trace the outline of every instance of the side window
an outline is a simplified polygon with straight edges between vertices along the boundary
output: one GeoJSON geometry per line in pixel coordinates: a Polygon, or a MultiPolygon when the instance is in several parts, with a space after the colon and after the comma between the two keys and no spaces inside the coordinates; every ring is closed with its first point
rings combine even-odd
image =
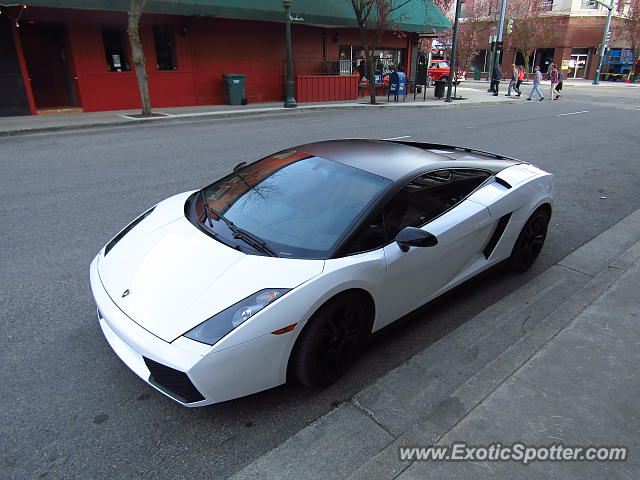
{"type": "Polygon", "coordinates": [[[385,231],[385,227],[382,214],[380,214],[375,217],[373,221],[361,227],[354,236],[354,240],[352,245],[348,250],[347,255],[364,252],[381,248],[385,245],[386,241],[385,231]]]}
{"type": "Polygon", "coordinates": [[[490,173],[482,170],[472,169],[447,169],[430,172],[415,179],[405,186],[389,203],[383,211],[387,229],[387,241],[392,241],[400,230],[408,226],[420,227],[439,216],[459,203],[489,177],[490,173]]]}

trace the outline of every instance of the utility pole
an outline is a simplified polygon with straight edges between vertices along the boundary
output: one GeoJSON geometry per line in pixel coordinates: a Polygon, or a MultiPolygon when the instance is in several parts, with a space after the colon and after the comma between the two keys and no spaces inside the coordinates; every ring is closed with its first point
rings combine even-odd
{"type": "Polygon", "coordinates": [[[610,5],[606,4],[600,0],[591,0],[596,3],[608,9],[608,13],[602,41],[600,48],[598,65],[595,78],[592,85],[599,85],[599,82],[602,68],[605,51],[608,41],[608,37],[610,26],[612,14],[614,7],[614,0],[611,0],[610,5]]]}
{"type": "Polygon", "coordinates": [[[456,76],[457,64],[456,60],[457,46],[457,37],[458,33],[459,17],[461,5],[465,0],[456,0],[455,18],[454,22],[451,54],[450,65],[450,70],[447,85],[447,96],[445,102],[452,102],[451,94],[453,82],[456,76]]]}

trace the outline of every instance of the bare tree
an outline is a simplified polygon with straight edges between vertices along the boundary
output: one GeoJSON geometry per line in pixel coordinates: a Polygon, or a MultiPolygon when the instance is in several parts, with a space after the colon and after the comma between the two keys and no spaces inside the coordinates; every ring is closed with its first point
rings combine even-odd
{"type": "Polygon", "coordinates": [[[375,83],[375,72],[376,60],[374,56],[375,50],[379,44],[384,32],[393,29],[393,22],[391,18],[392,14],[399,9],[409,3],[416,0],[350,0],[353,7],[360,34],[362,46],[365,53],[366,75],[369,83],[370,95],[370,104],[376,104],[375,83]]]}
{"type": "Polygon", "coordinates": [[[524,61],[525,72],[529,72],[530,59],[536,49],[545,46],[553,44],[562,34],[563,19],[559,17],[545,14],[548,10],[547,4],[539,0],[511,0],[507,7],[507,16],[513,20],[513,32],[507,36],[507,44],[510,48],[520,52],[524,61]]]}
{"type": "Polygon", "coordinates": [[[631,47],[634,64],[630,68],[629,78],[633,78],[638,59],[640,61],[640,0],[620,0],[618,3],[618,12],[619,16],[614,23],[612,27],[612,35],[618,40],[624,42],[631,47]]]}
{"type": "Polygon", "coordinates": [[[135,66],[135,71],[141,99],[142,109],[141,114],[144,116],[151,116],[151,106],[146,68],[146,63],[139,32],[139,25],[143,10],[147,0],[131,0],[130,8],[128,14],[128,36],[132,52],[132,59],[135,66]]]}
{"type": "MultiPolygon", "coordinates": [[[[464,4],[464,14],[458,26],[458,34],[456,52],[456,66],[463,70],[468,70],[480,50],[480,39],[483,38],[483,34],[491,29],[491,22],[487,20],[492,2],[489,0],[467,0],[464,4]]],[[[444,45],[449,59],[450,57],[452,38],[452,29],[448,29],[437,39],[444,45]]]]}
{"type": "MultiPolygon", "coordinates": [[[[452,11],[452,7],[454,4],[455,0],[433,0],[433,2],[440,10],[443,14],[448,20],[452,21],[454,15],[452,11]]],[[[429,52],[433,47],[433,38],[421,38],[419,42],[419,47],[420,52],[427,56],[429,52]]],[[[442,35],[446,37],[450,37],[451,29],[447,29],[442,35]]]]}

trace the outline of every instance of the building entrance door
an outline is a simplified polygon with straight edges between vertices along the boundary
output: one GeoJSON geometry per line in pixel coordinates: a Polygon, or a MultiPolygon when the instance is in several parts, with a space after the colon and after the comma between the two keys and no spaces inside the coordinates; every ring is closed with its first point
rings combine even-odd
{"type": "Polygon", "coordinates": [[[32,24],[26,23],[20,27],[20,36],[32,91],[37,109],[46,109],[76,106],[76,100],[71,63],[68,52],[67,37],[66,29],[61,25],[36,23],[32,24]]]}
{"type": "Polygon", "coordinates": [[[570,60],[568,74],[568,78],[585,78],[588,55],[578,54],[572,54],[570,60]]]}

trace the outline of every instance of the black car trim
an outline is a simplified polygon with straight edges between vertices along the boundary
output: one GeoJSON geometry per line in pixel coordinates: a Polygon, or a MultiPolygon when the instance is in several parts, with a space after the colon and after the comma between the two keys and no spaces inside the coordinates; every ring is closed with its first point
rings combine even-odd
{"type": "Polygon", "coordinates": [[[496,176],[495,179],[496,183],[498,183],[508,189],[510,189],[513,187],[507,181],[501,178],[496,176]]]}
{"type": "Polygon", "coordinates": [[[509,221],[512,214],[510,212],[500,218],[494,231],[488,243],[483,251],[483,253],[486,259],[489,259],[494,250],[505,231],[509,221]]]}
{"type": "Polygon", "coordinates": [[[134,220],[122,230],[107,243],[104,250],[105,257],[113,247],[128,233],[143,220],[152,213],[156,206],[154,206],[142,214],[134,220]]]}

